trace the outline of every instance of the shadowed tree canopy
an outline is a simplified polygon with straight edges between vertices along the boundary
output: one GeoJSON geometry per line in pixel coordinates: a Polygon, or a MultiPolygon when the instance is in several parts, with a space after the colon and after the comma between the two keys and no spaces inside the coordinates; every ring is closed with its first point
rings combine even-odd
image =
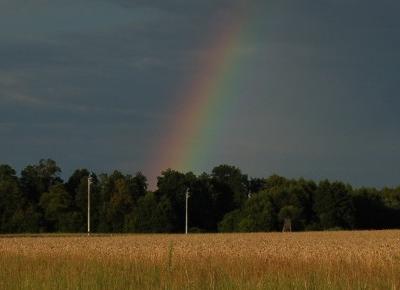
{"type": "Polygon", "coordinates": [[[34,165],[28,165],[21,173],[21,185],[24,192],[29,200],[37,202],[40,198],[40,194],[49,190],[50,186],[63,182],[59,176],[61,169],[57,165],[55,161],[50,159],[41,159],[38,164],[34,165]]]}
{"type": "MultiPolygon", "coordinates": [[[[185,226],[185,194],[189,192],[189,232],[252,232],[281,231],[285,221],[290,220],[292,230],[373,229],[400,228],[400,188],[355,188],[342,182],[325,180],[318,183],[311,180],[299,179],[290,179],[277,175],[264,178],[250,178],[237,167],[228,165],[216,166],[210,173],[195,174],[191,172],[185,173],[170,169],[164,170],[158,178],[158,188],[154,191],[148,191],[146,176],[139,172],[133,175],[115,171],[110,174],[91,174],[93,181],[91,188],[91,227],[93,232],[146,232],[183,233],[185,226]]],[[[64,184],[60,176],[61,170],[52,159],[43,159],[37,164],[25,166],[19,177],[10,165],[0,165],[0,233],[43,232],[85,232],[87,225],[87,196],[89,169],[76,169],[64,184]]]]}

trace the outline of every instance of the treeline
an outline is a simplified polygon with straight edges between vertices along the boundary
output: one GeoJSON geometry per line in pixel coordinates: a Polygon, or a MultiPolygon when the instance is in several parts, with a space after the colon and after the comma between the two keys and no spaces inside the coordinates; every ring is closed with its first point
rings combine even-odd
{"type": "MultiPolygon", "coordinates": [[[[234,166],[222,165],[214,168],[210,174],[204,173],[198,176],[192,173],[183,173],[172,170],[165,170],[158,178],[156,191],[148,191],[146,178],[143,174],[127,175],[115,170],[112,174],[92,174],[93,179],[91,199],[92,232],[161,232],[176,233],[184,231],[185,219],[185,193],[189,190],[189,226],[191,232],[225,232],[282,231],[283,221],[289,219],[294,230],[365,229],[400,228],[400,188],[385,188],[381,190],[373,188],[355,188],[341,182],[322,181],[318,183],[303,179],[288,179],[275,175],[265,178],[250,178],[234,166]]],[[[74,232],[85,232],[87,225],[87,191],[89,171],[85,169],[78,169],[64,182],[60,177],[61,170],[53,160],[47,159],[23,169],[19,176],[11,166],[0,164],[0,233],[74,232]]]]}

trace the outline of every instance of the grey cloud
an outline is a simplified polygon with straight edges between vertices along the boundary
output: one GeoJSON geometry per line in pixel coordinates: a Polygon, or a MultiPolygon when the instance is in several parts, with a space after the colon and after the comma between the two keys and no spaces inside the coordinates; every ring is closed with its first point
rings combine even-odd
{"type": "Polygon", "coordinates": [[[211,128],[205,137],[211,144],[206,157],[193,171],[207,170],[221,162],[234,163],[253,175],[260,176],[275,172],[295,177],[302,175],[311,178],[338,178],[358,184],[373,185],[395,184],[398,180],[395,173],[400,156],[396,150],[399,143],[399,108],[400,22],[397,16],[400,5],[395,1],[346,1],[342,0],[306,1],[285,0],[273,1],[182,0],[132,1],[125,0],[43,1],[5,1],[1,2],[0,55],[0,128],[2,135],[1,151],[9,154],[0,156],[0,162],[8,162],[18,167],[46,156],[57,159],[67,172],[77,167],[86,166],[99,170],[121,169],[131,171],[140,170],[151,158],[148,148],[160,144],[160,133],[165,132],[167,123],[176,118],[174,113],[182,96],[182,87],[191,83],[199,68],[196,56],[208,50],[219,25],[229,23],[237,5],[248,4],[248,14],[239,46],[241,53],[232,70],[237,70],[237,77],[227,82],[232,100],[216,110],[224,117],[215,129],[211,128]],[[83,11],[71,27],[66,20],[76,15],[79,7],[83,11]],[[28,20],[23,20],[26,9],[30,6],[28,20]],[[15,18],[6,17],[11,10],[15,18]],[[61,19],[54,22],[55,15],[61,19]]]}

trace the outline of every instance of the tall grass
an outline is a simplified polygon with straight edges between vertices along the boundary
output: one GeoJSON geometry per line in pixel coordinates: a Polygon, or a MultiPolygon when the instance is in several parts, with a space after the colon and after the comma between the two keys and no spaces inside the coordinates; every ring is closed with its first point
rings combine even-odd
{"type": "Polygon", "coordinates": [[[201,235],[188,236],[178,235],[141,235],[102,237],[72,237],[0,238],[0,289],[400,289],[400,231],[384,231],[382,232],[349,232],[327,233],[201,235]]]}

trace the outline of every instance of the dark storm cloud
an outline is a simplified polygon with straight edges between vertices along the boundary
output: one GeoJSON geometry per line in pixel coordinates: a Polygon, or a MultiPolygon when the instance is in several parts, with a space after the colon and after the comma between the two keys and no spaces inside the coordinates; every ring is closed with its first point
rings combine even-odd
{"type": "Polygon", "coordinates": [[[189,83],[199,69],[197,59],[211,44],[219,27],[233,20],[238,7],[246,7],[245,33],[239,44],[244,52],[240,61],[240,77],[232,86],[237,95],[238,103],[224,122],[221,140],[214,136],[217,141],[209,161],[197,170],[205,170],[219,162],[235,163],[253,175],[265,175],[274,172],[294,176],[339,178],[357,184],[378,185],[399,183],[396,170],[400,155],[396,150],[400,144],[399,93],[400,37],[399,2],[389,0],[379,1],[288,1],[168,0],[149,1],[107,0],[1,1],[0,7],[0,104],[1,162],[8,162],[18,167],[45,157],[55,157],[67,171],[79,166],[87,166],[100,170],[118,168],[131,171],[143,168],[150,157],[148,147],[160,141],[158,136],[175,117],[174,112],[184,85],[189,83]]]}

